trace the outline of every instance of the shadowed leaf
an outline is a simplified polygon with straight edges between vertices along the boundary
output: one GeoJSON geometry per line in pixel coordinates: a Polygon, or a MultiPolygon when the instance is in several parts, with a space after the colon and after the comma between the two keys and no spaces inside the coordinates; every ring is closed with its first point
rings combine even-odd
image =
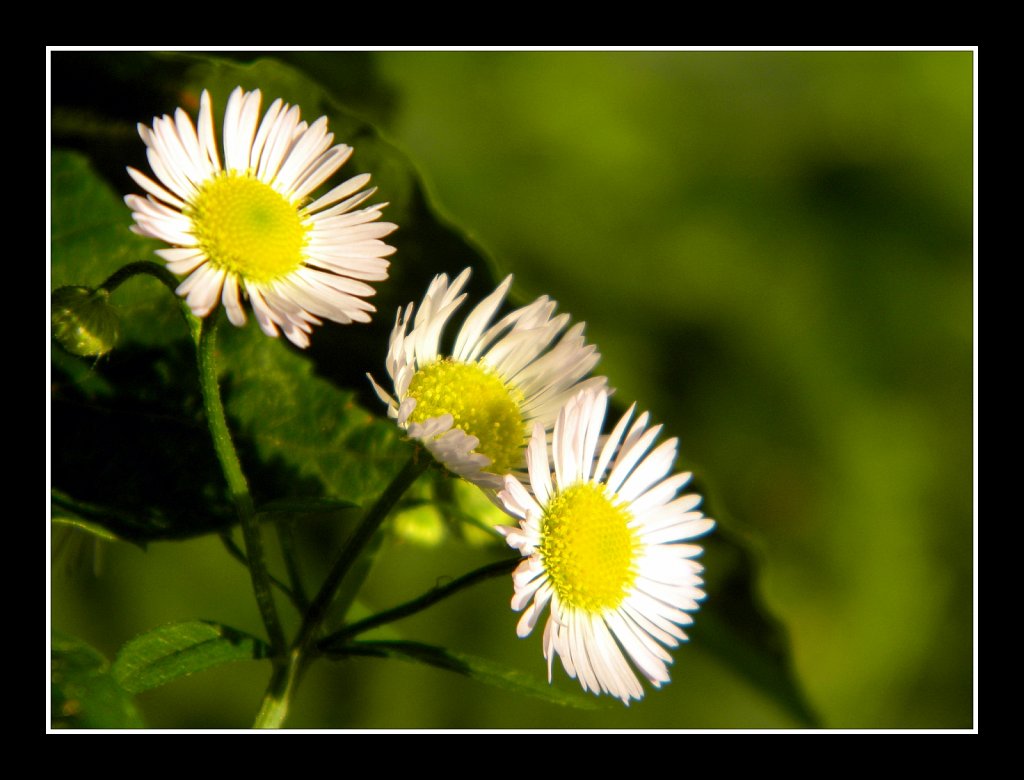
{"type": "Polygon", "coordinates": [[[360,655],[395,659],[424,664],[460,674],[482,683],[556,704],[581,709],[595,709],[605,706],[603,702],[595,697],[566,693],[539,681],[535,676],[505,667],[488,660],[446,649],[416,642],[397,641],[353,642],[338,651],[334,655],[360,655]]]}
{"type": "Polygon", "coordinates": [[[748,546],[733,534],[720,527],[701,542],[706,549],[708,603],[702,607],[688,633],[695,641],[734,668],[805,726],[816,727],[820,724],[798,681],[792,661],[788,635],[784,626],[763,603],[758,586],[759,572],[748,546]]]}

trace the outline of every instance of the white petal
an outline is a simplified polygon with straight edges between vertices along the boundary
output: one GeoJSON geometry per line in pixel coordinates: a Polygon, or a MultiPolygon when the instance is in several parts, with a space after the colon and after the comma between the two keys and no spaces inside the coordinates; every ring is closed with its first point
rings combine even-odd
{"type": "Polygon", "coordinates": [[[180,209],[185,207],[184,201],[174,195],[151,179],[132,167],[127,167],[127,171],[132,179],[150,194],[162,201],[180,209]]]}
{"type": "Polygon", "coordinates": [[[645,412],[634,425],[637,435],[628,435],[626,441],[623,445],[608,477],[607,484],[611,490],[617,492],[623,482],[628,476],[636,463],[645,453],[661,431],[661,426],[659,425],[640,433],[641,423],[646,424],[647,416],[645,412]]]}
{"type": "Polygon", "coordinates": [[[672,466],[677,454],[678,439],[673,438],[665,441],[643,459],[633,472],[617,491],[623,500],[631,501],[668,473],[672,466]]]}
{"type": "Polygon", "coordinates": [[[607,393],[603,391],[595,391],[592,395],[592,401],[587,411],[586,418],[583,422],[585,426],[583,445],[581,453],[581,460],[582,480],[590,479],[595,456],[607,408],[607,393]]]}
{"type": "Polygon", "coordinates": [[[209,162],[213,170],[220,171],[219,155],[216,142],[212,112],[212,102],[208,91],[204,89],[201,95],[199,117],[197,123],[199,145],[203,155],[209,162]]]}
{"type": "Polygon", "coordinates": [[[516,631],[518,637],[523,638],[529,635],[533,630],[546,604],[546,599],[544,603],[537,601],[531,604],[523,614],[517,624],[516,631]]]}
{"type": "Polygon", "coordinates": [[[607,691],[628,705],[631,699],[639,699],[643,697],[643,688],[616,644],[603,618],[597,615],[591,615],[590,620],[596,648],[596,654],[600,661],[599,671],[603,690],[607,691]]]}
{"type": "Polygon", "coordinates": [[[634,402],[616,425],[604,444],[592,478],[595,481],[602,481],[604,473],[616,452],[623,435],[636,407],[634,402]]]}
{"type": "Polygon", "coordinates": [[[292,134],[299,122],[300,110],[298,106],[284,107],[271,128],[262,153],[257,175],[262,181],[269,182],[275,179],[291,145],[292,134]]]}
{"type": "Polygon", "coordinates": [[[279,97],[271,103],[266,112],[257,132],[250,151],[248,167],[253,170],[258,170],[267,140],[279,114],[282,110],[283,102],[279,97]]]}
{"type": "Polygon", "coordinates": [[[200,265],[207,261],[206,255],[200,250],[196,248],[175,249],[156,250],[156,253],[166,261],[168,270],[177,275],[189,274],[200,265]],[[169,254],[173,252],[178,253],[172,258],[169,254]]]}
{"type": "Polygon", "coordinates": [[[505,475],[504,480],[504,489],[499,497],[508,496],[502,499],[506,507],[516,516],[523,518],[528,511],[540,512],[541,508],[525,489],[518,479],[511,475],[505,475]]]}
{"type": "Polygon", "coordinates": [[[243,326],[247,319],[245,312],[241,305],[239,297],[238,280],[232,273],[225,279],[223,288],[222,299],[229,321],[237,327],[243,326]]]}
{"type": "MultiPolygon", "coordinates": [[[[639,515],[666,504],[672,500],[678,492],[689,480],[691,476],[689,473],[680,473],[665,479],[631,502],[634,513],[639,515]]],[[[628,481],[619,494],[624,500],[630,500],[634,491],[624,489],[630,486],[628,481]]],[[[629,480],[632,480],[640,470],[639,468],[629,480]]]]}
{"type": "Polygon", "coordinates": [[[457,361],[473,360],[474,349],[480,336],[491,320],[507,294],[512,282],[512,278],[510,274],[492,294],[488,296],[476,306],[467,318],[458,336],[452,355],[457,361]]]}
{"type": "Polygon", "coordinates": [[[352,148],[345,145],[340,145],[334,147],[327,152],[297,180],[292,190],[293,197],[301,199],[312,192],[344,165],[352,153],[352,148]]]}
{"type": "Polygon", "coordinates": [[[278,332],[273,315],[260,290],[257,286],[245,280],[244,284],[246,291],[253,306],[253,310],[258,324],[265,334],[272,337],[278,337],[278,332]]]}
{"type": "Polygon", "coordinates": [[[397,401],[380,386],[368,372],[365,376],[369,379],[374,390],[377,395],[383,402],[391,407],[397,407],[398,405],[397,401]]]}
{"type": "Polygon", "coordinates": [[[546,504],[553,490],[551,481],[550,468],[547,453],[547,440],[543,425],[535,424],[527,452],[527,461],[532,489],[537,500],[541,505],[546,504]]]}
{"type": "Polygon", "coordinates": [[[261,94],[258,89],[249,93],[243,92],[239,86],[230,95],[225,112],[224,123],[224,148],[225,168],[242,172],[248,168],[249,158],[256,130],[261,94]]]}
{"type": "Polygon", "coordinates": [[[305,208],[308,213],[315,213],[341,200],[350,196],[364,187],[370,182],[371,178],[370,174],[360,174],[336,186],[318,199],[305,208]]]}
{"type": "Polygon", "coordinates": [[[186,301],[194,314],[198,317],[206,317],[216,304],[220,296],[225,274],[225,270],[214,270],[208,265],[203,265],[193,276],[195,281],[188,292],[186,301]]]}

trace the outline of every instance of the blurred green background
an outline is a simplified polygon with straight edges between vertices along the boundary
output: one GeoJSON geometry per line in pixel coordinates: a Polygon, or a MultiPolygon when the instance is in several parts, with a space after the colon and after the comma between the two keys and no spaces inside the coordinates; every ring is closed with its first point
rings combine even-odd
{"type": "MultiPolygon", "coordinates": [[[[788,629],[797,677],[824,726],[858,728],[970,728],[973,723],[973,471],[972,52],[307,52],[271,54],[317,79],[412,158],[437,209],[515,279],[520,298],[549,294],[586,326],[622,406],[635,399],[681,441],[681,466],[695,471],[712,515],[755,550],[764,604],[788,629]]],[[[699,642],[700,612],[691,643],[674,652],[673,683],[631,707],[579,713],[507,694],[434,669],[369,659],[315,667],[303,684],[289,725],[385,728],[788,728],[801,724],[699,642]]],[[[246,575],[213,538],[149,546],[103,545],[99,577],[90,541],[53,564],[52,625],[86,640],[109,657],[130,637],[165,622],[204,616],[259,633],[246,575]]],[[[489,583],[397,626],[402,635],[490,657],[543,677],[540,637],[516,640],[508,581],[489,583]]],[[[138,697],[144,720],[151,727],[242,727],[252,720],[267,673],[267,666],[250,661],[197,675],[138,697]]],[[[451,539],[431,548],[406,536],[382,553],[369,583],[367,604],[384,608],[484,562],[480,548],[451,539]]],[[[442,262],[454,269],[474,261],[455,248],[442,262]]],[[[170,108],[162,104],[139,110],[138,121],[170,108]]],[[[382,373],[382,365],[358,364],[354,370],[382,373]]],[[[54,91],[70,68],[54,68],[54,91]]],[[[557,669],[556,686],[575,686],[557,669]]]]}

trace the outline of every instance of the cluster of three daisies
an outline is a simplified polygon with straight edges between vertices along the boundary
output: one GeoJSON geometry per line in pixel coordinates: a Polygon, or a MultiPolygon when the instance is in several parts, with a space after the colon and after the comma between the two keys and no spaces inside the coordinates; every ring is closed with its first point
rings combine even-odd
{"type": "MultiPolygon", "coordinates": [[[[627,703],[644,695],[634,667],[656,687],[669,680],[667,647],[676,647],[704,595],[697,556],[702,548],[688,542],[715,525],[698,510],[699,495],[678,495],[691,474],[671,474],[678,443],[675,437],[654,446],[661,429],[631,407],[606,436],[602,432],[610,392],[605,378],[588,376],[600,358],[596,350],[546,296],[495,320],[511,286],[511,276],[469,312],[450,351],[440,346],[446,325],[465,300],[469,269],[453,280],[437,275],[420,304],[398,312],[385,363],[394,392],[373,383],[391,418],[451,472],[479,486],[520,523],[498,529],[525,558],[513,575],[513,608],[523,612],[516,632],[526,637],[549,607],[542,643],[550,677],[555,655],[585,690],[610,693],[627,703]]],[[[132,168],[128,173],[148,194],[126,196],[138,232],[172,245],[157,252],[173,272],[186,277],[178,289],[197,316],[207,316],[221,301],[232,324],[244,325],[243,291],[263,332],[307,347],[312,326],[326,319],[341,323],[369,321],[371,282],[386,280],[391,247],[382,241],[397,225],[378,221],[385,204],[362,206],[372,195],[367,174],[347,180],[308,204],[309,197],[345,163],[353,149],[333,142],[325,116],[307,126],[296,108],[276,99],[260,117],[260,91],[231,93],[224,114],[222,164],[215,136],[210,95],[203,91],[196,125],[182,109],[139,127],[156,180],[132,168]]]]}

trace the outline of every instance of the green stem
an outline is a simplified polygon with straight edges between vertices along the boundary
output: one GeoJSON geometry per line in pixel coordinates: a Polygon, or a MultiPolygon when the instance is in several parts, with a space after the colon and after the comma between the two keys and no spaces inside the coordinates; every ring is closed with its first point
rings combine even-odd
{"type": "Polygon", "coordinates": [[[194,341],[198,341],[200,325],[202,321],[195,317],[191,312],[184,298],[180,297],[177,293],[179,281],[167,268],[151,261],[136,261],[122,267],[103,282],[98,289],[110,294],[125,282],[134,277],[141,275],[148,275],[160,281],[171,293],[178,302],[183,315],[194,341]]]}
{"type": "Polygon", "coordinates": [[[382,625],[402,619],[425,609],[471,586],[492,578],[509,574],[522,560],[521,556],[488,564],[464,575],[443,586],[439,586],[417,598],[395,607],[351,624],[319,641],[316,648],[321,651],[329,651],[351,638],[382,625]]]}
{"type": "MultiPolygon", "coordinates": [[[[112,293],[125,282],[138,275],[148,275],[160,281],[179,301],[196,346],[200,382],[206,414],[214,448],[226,480],[242,527],[247,553],[242,558],[249,569],[258,606],[271,643],[274,658],[280,658],[283,654],[286,644],[271,591],[271,578],[265,564],[261,534],[249,488],[227,426],[216,370],[216,342],[217,314],[211,319],[198,320],[189,310],[186,301],[176,294],[180,282],[167,268],[151,261],[137,261],[126,265],[107,278],[98,288],[112,293]]],[[[223,537],[230,551],[234,544],[229,537],[223,537]]]]}
{"type": "Polygon", "coordinates": [[[405,492],[430,465],[430,459],[417,450],[402,470],[392,481],[364,517],[363,521],[343,548],[330,573],[321,587],[310,607],[294,646],[303,651],[308,647],[315,633],[319,628],[345,576],[359,555],[405,492]]]}
{"type": "Polygon", "coordinates": [[[278,728],[283,723],[288,711],[291,696],[297,686],[311,647],[346,575],[397,503],[412,484],[430,466],[431,460],[417,448],[410,459],[365,514],[362,521],[344,547],[306,613],[289,655],[286,668],[276,668],[267,689],[254,725],[255,728],[278,728]]]}
{"type": "Polygon", "coordinates": [[[294,528],[291,519],[285,520],[275,520],[274,524],[291,586],[289,593],[292,600],[301,613],[305,611],[309,603],[303,584],[296,554],[294,539],[294,528]]]}
{"type": "Polygon", "coordinates": [[[134,276],[142,274],[151,276],[157,279],[162,283],[173,293],[177,296],[176,291],[180,281],[168,270],[163,266],[151,261],[138,261],[129,264],[119,269],[100,285],[100,289],[104,289],[111,293],[126,281],[134,276]]]}
{"type": "Polygon", "coordinates": [[[298,677],[301,670],[301,659],[296,651],[292,651],[288,663],[275,665],[273,673],[253,726],[256,729],[277,729],[282,726],[288,713],[291,697],[298,683],[298,677]]]}
{"type": "Polygon", "coordinates": [[[227,425],[217,377],[216,362],[216,336],[217,320],[206,319],[200,324],[197,346],[197,355],[200,382],[211,438],[241,524],[250,574],[256,599],[270,642],[275,665],[281,663],[286,643],[273,598],[269,575],[266,565],[260,528],[255,516],[253,501],[227,425]]]}
{"type": "MultiPolygon", "coordinates": [[[[248,559],[244,551],[239,548],[237,544],[231,537],[230,533],[226,531],[220,534],[221,540],[225,548],[230,555],[248,568],[249,564],[248,559]]],[[[271,584],[278,588],[279,591],[286,596],[300,613],[304,611],[305,605],[288,585],[272,575],[270,575],[271,584]]]]}

